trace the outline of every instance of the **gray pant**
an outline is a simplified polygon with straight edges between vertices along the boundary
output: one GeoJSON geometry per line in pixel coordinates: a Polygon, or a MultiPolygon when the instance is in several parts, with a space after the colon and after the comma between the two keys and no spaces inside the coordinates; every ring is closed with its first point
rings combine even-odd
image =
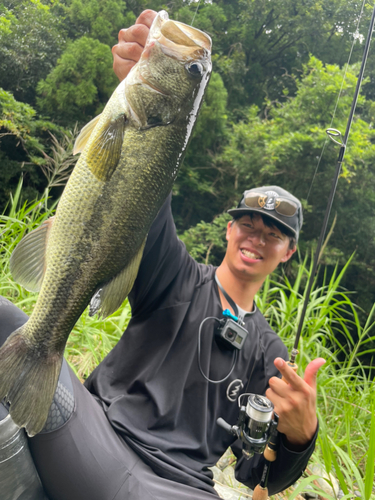
{"type": "Polygon", "coordinates": [[[43,484],[51,500],[156,500],[174,499],[189,500],[193,499],[202,500],[217,499],[217,496],[158,476],[140,458],[116,433],[108,421],[101,407],[76,377],[72,376],[76,406],[75,410],[68,422],[58,430],[45,434],[40,434],[29,440],[31,451],[43,484]]]}
{"type": "MultiPolygon", "coordinates": [[[[80,382],[71,370],[65,367],[62,371],[64,379],[69,372],[71,381],[62,381],[66,387],[68,382],[74,393],[74,410],[67,422],[54,431],[41,433],[29,440],[30,449],[45,490],[51,500],[214,500],[219,498],[213,489],[211,493],[163,478],[155,474],[112,428],[101,406],[80,382]]],[[[6,337],[27,320],[27,316],[0,296],[0,345],[6,337]]]]}

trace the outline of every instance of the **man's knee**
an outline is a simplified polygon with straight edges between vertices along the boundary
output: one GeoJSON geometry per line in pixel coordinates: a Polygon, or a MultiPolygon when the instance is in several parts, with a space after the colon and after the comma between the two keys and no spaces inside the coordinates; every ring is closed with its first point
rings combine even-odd
{"type": "Polygon", "coordinates": [[[52,432],[63,426],[68,421],[74,410],[75,403],[73,386],[67,362],[64,358],[57,386],[45,425],[41,433],[47,433],[52,432]]]}
{"type": "Polygon", "coordinates": [[[10,334],[21,326],[28,320],[28,316],[22,311],[17,307],[13,305],[10,301],[0,296],[0,347],[10,335],[10,334]]]}

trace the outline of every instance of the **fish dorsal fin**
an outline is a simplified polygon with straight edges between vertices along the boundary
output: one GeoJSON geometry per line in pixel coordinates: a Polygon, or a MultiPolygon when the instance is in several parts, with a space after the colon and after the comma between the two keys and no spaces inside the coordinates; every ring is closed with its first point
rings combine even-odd
{"type": "Polygon", "coordinates": [[[28,234],[19,242],[12,254],[10,260],[10,270],[14,280],[20,284],[29,291],[36,292],[40,290],[45,272],[46,264],[46,249],[51,229],[54,221],[54,216],[47,220],[39,227],[28,234]]]}
{"type": "Polygon", "coordinates": [[[88,141],[91,135],[101,116],[101,114],[97,116],[84,126],[80,132],[80,133],[76,139],[73,149],[73,155],[77,154],[81,152],[82,152],[88,141]]]}
{"type": "Polygon", "coordinates": [[[91,300],[89,315],[92,316],[97,313],[104,318],[115,312],[121,305],[130,292],[132,288],[137,275],[146,240],[146,238],[138,252],[124,269],[110,281],[100,288],[97,291],[91,300]]]}
{"type": "Polygon", "coordinates": [[[86,160],[88,167],[98,180],[106,182],[109,181],[118,165],[120,158],[126,123],[126,115],[122,113],[114,117],[109,117],[107,121],[99,125],[98,131],[95,131],[95,136],[86,151],[86,160]]]}

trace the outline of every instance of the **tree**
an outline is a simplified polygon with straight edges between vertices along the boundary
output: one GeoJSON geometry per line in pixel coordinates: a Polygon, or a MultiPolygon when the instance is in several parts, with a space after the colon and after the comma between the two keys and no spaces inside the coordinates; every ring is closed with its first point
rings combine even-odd
{"type": "MultiPolygon", "coordinates": [[[[213,58],[215,71],[220,73],[228,93],[228,108],[234,115],[235,119],[243,117],[243,110],[253,103],[262,108],[265,99],[283,101],[284,97],[284,89],[288,87],[290,96],[296,92],[295,80],[290,75],[302,70],[302,65],[308,62],[310,53],[314,55],[325,63],[343,65],[347,60],[356,30],[360,8],[356,0],[335,0],[328,2],[321,0],[239,0],[235,2],[227,0],[220,0],[216,2],[201,4],[194,19],[194,26],[207,31],[212,36],[214,53],[213,58]]],[[[197,8],[196,2],[173,2],[170,9],[172,17],[190,24],[197,8]]],[[[360,25],[358,40],[367,33],[371,10],[367,8],[360,25]]],[[[360,59],[362,52],[362,45],[357,42],[352,55],[352,62],[360,59]]]]}
{"type": "Polygon", "coordinates": [[[213,181],[219,173],[213,163],[213,158],[219,149],[224,138],[227,119],[227,92],[219,74],[213,72],[193,134],[182,168],[174,186],[174,194],[173,203],[176,222],[180,228],[196,224],[201,218],[210,217],[213,206],[207,204],[207,195],[213,201],[217,195],[213,181]]]}
{"type": "Polygon", "coordinates": [[[59,134],[61,130],[52,123],[37,119],[36,112],[30,105],[16,101],[11,93],[7,92],[0,88],[0,208],[2,212],[9,199],[10,193],[14,192],[22,175],[24,179],[24,185],[22,193],[23,200],[35,200],[43,190],[43,178],[39,167],[44,161],[43,152],[49,150],[47,145],[49,137],[48,130],[59,134]]]}
{"type": "Polygon", "coordinates": [[[66,125],[76,121],[83,124],[101,112],[119,81],[112,70],[112,57],[110,48],[97,40],[84,36],[75,41],[71,42],[53,70],[46,79],[39,82],[37,103],[41,111],[53,119],[66,125]]]}
{"type": "Polygon", "coordinates": [[[39,80],[46,77],[55,65],[58,58],[64,50],[66,42],[63,30],[59,20],[51,13],[50,8],[39,0],[18,1],[8,1],[0,3],[0,87],[13,93],[16,99],[34,105],[36,94],[36,86],[39,80]]]}
{"type": "Polygon", "coordinates": [[[126,3],[122,0],[61,0],[54,5],[53,10],[63,21],[69,40],[75,40],[84,36],[95,39],[111,47],[116,43],[119,30],[134,24],[136,17],[132,12],[126,12],[126,3]]]}

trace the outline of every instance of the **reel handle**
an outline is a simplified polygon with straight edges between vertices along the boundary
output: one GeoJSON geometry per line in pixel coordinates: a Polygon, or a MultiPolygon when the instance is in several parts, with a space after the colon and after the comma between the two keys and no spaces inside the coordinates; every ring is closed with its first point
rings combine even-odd
{"type": "Polygon", "coordinates": [[[216,422],[217,422],[217,426],[218,425],[229,433],[232,434],[232,426],[221,417],[219,417],[216,422]]]}

